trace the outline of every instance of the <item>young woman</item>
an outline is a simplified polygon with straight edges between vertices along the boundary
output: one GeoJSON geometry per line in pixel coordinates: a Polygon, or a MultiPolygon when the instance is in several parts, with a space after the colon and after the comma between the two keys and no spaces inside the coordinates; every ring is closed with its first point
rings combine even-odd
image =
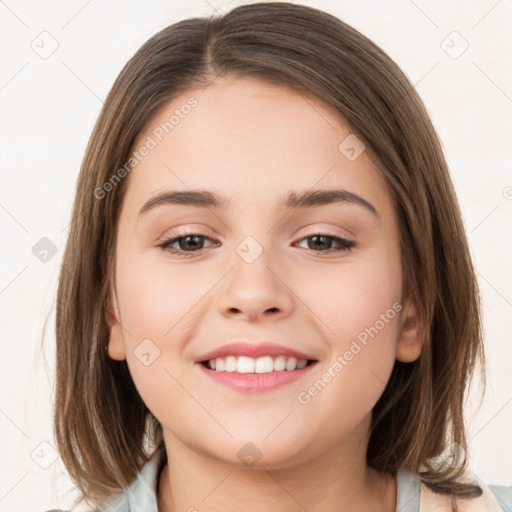
{"type": "Polygon", "coordinates": [[[188,19],[169,26],[147,41],[122,70],[105,102],[83,159],[57,297],[57,383],[55,426],[60,455],[87,502],[105,511],[338,511],[427,512],[445,510],[503,511],[511,492],[503,487],[495,494],[467,469],[463,398],[474,367],[483,358],[478,291],[459,208],[440,143],[418,94],[398,66],[375,44],[337,18],[311,7],[276,2],[240,6],[220,17],[188,19]]]}

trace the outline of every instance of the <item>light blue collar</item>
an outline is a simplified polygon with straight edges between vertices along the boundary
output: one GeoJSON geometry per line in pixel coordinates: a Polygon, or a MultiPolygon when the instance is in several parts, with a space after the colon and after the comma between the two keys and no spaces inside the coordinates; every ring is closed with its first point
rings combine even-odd
{"type": "Polygon", "coordinates": [[[420,482],[417,476],[414,475],[407,470],[402,468],[398,471],[397,478],[397,501],[396,512],[419,512],[420,508],[420,495],[421,491],[420,482]]]}
{"type": "Polygon", "coordinates": [[[136,478],[125,492],[120,493],[110,499],[100,507],[100,512],[158,512],[157,501],[157,493],[158,479],[164,458],[166,454],[165,447],[162,447],[153,453],[150,459],[144,466],[136,478]]]}
{"type": "MultiPolygon", "coordinates": [[[[158,512],[157,503],[157,493],[158,479],[166,454],[164,446],[157,450],[146,464],[125,493],[122,493],[114,497],[101,507],[101,512],[158,512]]],[[[418,478],[405,469],[401,469],[397,475],[397,503],[396,512],[419,512],[420,496],[420,482],[418,478]]]]}

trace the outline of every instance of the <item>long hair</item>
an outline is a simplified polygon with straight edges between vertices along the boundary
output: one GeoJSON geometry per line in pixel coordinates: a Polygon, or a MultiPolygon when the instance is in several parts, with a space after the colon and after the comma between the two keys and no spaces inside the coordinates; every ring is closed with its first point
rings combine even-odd
{"type": "Polygon", "coordinates": [[[127,179],[119,179],[120,170],[129,160],[135,140],[152,115],[180,93],[206,85],[217,76],[252,77],[315,97],[339,114],[369,149],[398,209],[405,298],[416,300],[424,327],[425,343],[420,357],[412,363],[395,362],[390,380],[373,410],[366,464],[377,470],[395,475],[403,467],[416,474],[435,491],[461,497],[479,496],[480,487],[457,481],[467,466],[463,405],[468,382],[478,362],[484,362],[478,288],[456,195],[438,137],[417,91],[394,61],[367,37],[334,16],[312,7],[276,2],[241,5],[223,15],[186,19],[167,27],[149,39],[122,69],[105,101],[87,147],[79,175],[69,235],[60,272],[56,309],[57,367],[54,429],[62,460],[86,500],[98,503],[128,486],[151,454],[146,441],[159,448],[163,443],[161,427],[138,395],[125,361],[112,361],[105,352],[109,337],[105,308],[113,289],[115,234],[127,179]],[[434,463],[448,445],[459,447],[460,458],[450,465],[434,463]],[[105,194],[104,183],[116,181],[105,194]]]}

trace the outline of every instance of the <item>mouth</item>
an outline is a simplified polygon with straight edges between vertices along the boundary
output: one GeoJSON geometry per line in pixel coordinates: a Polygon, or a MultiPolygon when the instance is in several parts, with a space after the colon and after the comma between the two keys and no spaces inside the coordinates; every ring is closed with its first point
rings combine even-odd
{"type": "Polygon", "coordinates": [[[284,387],[309,375],[320,362],[312,359],[301,359],[285,356],[263,356],[256,359],[245,356],[226,356],[198,362],[197,366],[209,381],[242,393],[257,393],[268,392],[284,387]]]}
{"type": "Polygon", "coordinates": [[[203,375],[212,382],[242,392],[262,392],[277,389],[305,377],[312,372],[319,361],[310,354],[291,347],[270,342],[256,343],[244,341],[237,341],[228,343],[199,356],[195,362],[203,375]]]}
{"type": "Polygon", "coordinates": [[[312,359],[299,359],[295,357],[282,355],[274,356],[269,355],[256,358],[245,356],[228,355],[228,356],[200,361],[200,364],[208,370],[215,372],[223,372],[243,374],[261,374],[287,372],[292,372],[301,370],[312,365],[319,361],[312,359]]]}

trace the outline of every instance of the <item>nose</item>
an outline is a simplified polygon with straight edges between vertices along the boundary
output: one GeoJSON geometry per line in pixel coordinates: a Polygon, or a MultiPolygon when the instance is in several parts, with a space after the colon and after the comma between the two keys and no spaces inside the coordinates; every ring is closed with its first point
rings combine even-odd
{"type": "Polygon", "coordinates": [[[284,272],[280,271],[277,264],[272,264],[272,257],[264,250],[254,261],[249,262],[237,254],[233,258],[233,268],[229,273],[218,298],[218,308],[221,314],[227,317],[237,316],[252,321],[263,320],[269,318],[277,320],[289,316],[294,306],[294,295],[291,288],[291,283],[288,283],[284,272]]]}

